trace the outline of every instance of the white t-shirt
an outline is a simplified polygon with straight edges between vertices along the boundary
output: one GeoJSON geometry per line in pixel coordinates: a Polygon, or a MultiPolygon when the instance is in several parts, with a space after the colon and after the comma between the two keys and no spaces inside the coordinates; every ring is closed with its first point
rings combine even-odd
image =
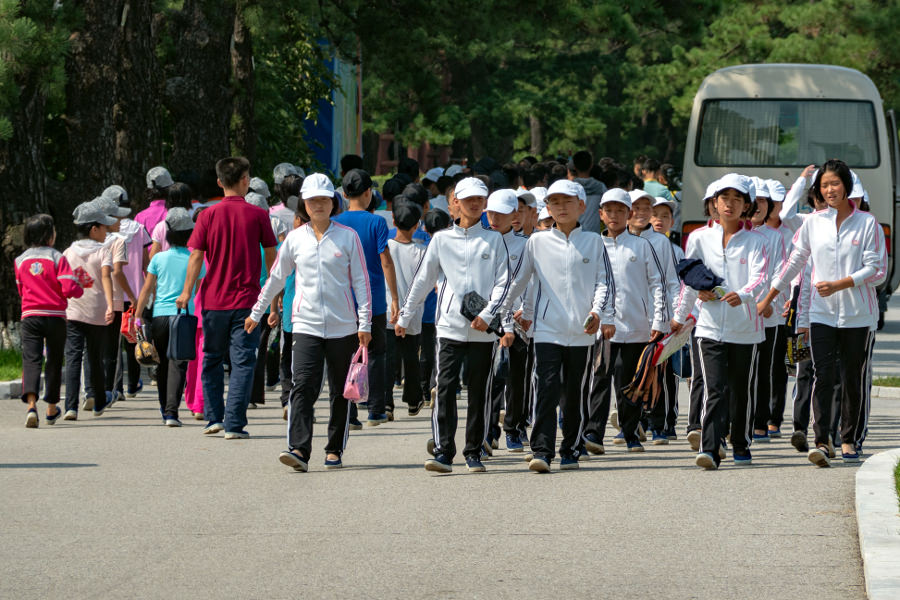
{"type": "Polygon", "coordinates": [[[388,229],[394,228],[394,225],[392,211],[388,210],[375,210],[374,214],[381,217],[386,221],[388,229]]]}
{"type": "MultiPolygon", "coordinates": [[[[399,299],[398,304],[402,306],[415,276],[416,270],[426,250],[424,243],[417,239],[410,243],[402,243],[390,238],[388,245],[394,265],[396,276],[399,299]]],[[[420,303],[411,316],[407,330],[409,335],[416,335],[421,333],[422,318],[424,313],[424,303],[420,303]]],[[[391,303],[390,292],[386,285],[386,296],[388,307],[391,303]]],[[[394,327],[390,323],[389,328],[394,327]]]]}

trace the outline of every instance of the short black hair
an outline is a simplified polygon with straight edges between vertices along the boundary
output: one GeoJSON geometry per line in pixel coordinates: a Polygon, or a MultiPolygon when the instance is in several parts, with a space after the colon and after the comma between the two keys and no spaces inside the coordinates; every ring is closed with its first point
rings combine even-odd
{"type": "Polygon", "coordinates": [[[453,178],[445,175],[441,175],[436,183],[439,194],[446,196],[449,188],[454,185],[453,178]]]}
{"type": "Polygon", "coordinates": [[[174,178],[175,182],[180,182],[186,184],[190,187],[193,198],[199,198],[201,189],[200,182],[201,178],[199,172],[192,170],[182,170],[174,178]]]}
{"type": "Polygon", "coordinates": [[[419,178],[420,167],[417,160],[405,156],[400,158],[397,169],[399,174],[406,174],[412,182],[419,178]]]}
{"type": "Polygon", "coordinates": [[[660,170],[660,164],[658,160],[651,158],[647,158],[643,163],[641,168],[643,172],[647,174],[654,173],[660,170]]]}
{"type": "Polygon", "coordinates": [[[53,218],[47,214],[42,213],[29,217],[24,224],[24,242],[26,247],[33,247],[50,246],[55,231],[53,218]]]}
{"type": "Polygon", "coordinates": [[[216,164],[216,173],[218,178],[224,186],[230,188],[239,183],[244,176],[249,174],[250,170],[250,163],[245,157],[230,157],[219,160],[216,164]]]}
{"type": "Polygon", "coordinates": [[[585,173],[590,171],[593,164],[593,158],[591,153],[586,150],[577,151],[573,156],[572,161],[577,172],[580,173],[585,173]]]}
{"type": "Polygon", "coordinates": [[[845,194],[848,198],[853,189],[852,176],[850,169],[846,163],[839,159],[830,159],[819,169],[812,188],[817,198],[820,202],[825,202],[824,197],[822,196],[820,187],[822,176],[827,172],[831,172],[837,175],[841,180],[845,190],[845,194]]]}
{"type": "Polygon", "coordinates": [[[422,207],[415,202],[407,200],[403,195],[396,197],[394,205],[392,207],[392,214],[396,228],[405,231],[416,228],[422,216],[422,207]]]}
{"type": "Polygon", "coordinates": [[[292,196],[299,197],[304,178],[296,175],[286,175],[282,181],[282,183],[276,186],[276,191],[282,202],[286,204],[287,200],[292,196]]]}
{"type": "Polygon", "coordinates": [[[166,228],[166,240],[169,245],[173,247],[186,247],[193,231],[194,230],[176,231],[171,229],[167,223],[166,228]]]}
{"type": "MultiPolygon", "coordinates": [[[[763,222],[767,221],[771,215],[773,210],[774,204],[771,198],[767,198],[767,209],[763,219],[763,222]]],[[[753,216],[758,209],[758,198],[753,201],[750,209],[749,210],[749,216],[753,216]]]]}
{"type": "Polygon", "coordinates": [[[517,189],[521,174],[520,170],[516,164],[509,162],[504,164],[501,168],[502,171],[506,177],[508,187],[517,189]]]}
{"type": "Polygon", "coordinates": [[[85,239],[90,237],[91,230],[95,227],[99,227],[101,223],[95,222],[79,224],[75,225],[78,235],[80,239],[85,239]]]}
{"type": "Polygon", "coordinates": [[[193,192],[190,186],[181,182],[176,182],[168,188],[165,206],[167,210],[177,207],[180,207],[190,211],[192,207],[193,192]]]}
{"type": "Polygon", "coordinates": [[[353,154],[345,154],[340,161],[340,165],[342,173],[345,173],[353,169],[363,169],[363,160],[361,156],[353,154]]]}
{"type": "Polygon", "coordinates": [[[546,174],[546,169],[539,163],[531,166],[532,167],[522,173],[522,183],[528,190],[540,184],[546,174]]]}
{"type": "Polygon", "coordinates": [[[448,228],[451,223],[451,218],[449,214],[439,209],[432,209],[427,212],[423,219],[424,226],[426,231],[429,235],[433,235],[437,232],[448,228]]]}
{"type": "Polygon", "coordinates": [[[642,169],[644,164],[648,159],[649,158],[645,155],[641,154],[634,158],[633,163],[637,165],[640,164],[642,169]]]}
{"type": "Polygon", "coordinates": [[[554,163],[550,170],[550,174],[547,181],[548,187],[554,182],[559,180],[566,179],[568,175],[568,170],[566,166],[562,164],[558,163],[554,163]]]}
{"type": "Polygon", "coordinates": [[[218,185],[217,176],[215,169],[207,169],[201,174],[199,182],[199,192],[201,199],[206,200],[222,197],[224,194],[224,190],[218,185]]]}
{"type": "MultiPolygon", "coordinates": [[[[307,200],[301,198],[298,204],[296,212],[304,222],[308,222],[311,220],[305,207],[305,201],[307,200]]],[[[340,212],[341,206],[337,194],[332,195],[332,209],[330,213],[330,217],[340,212]]]]}
{"type": "Polygon", "coordinates": [[[422,185],[418,183],[410,183],[402,190],[402,195],[414,202],[424,209],[425,204],[429,201],[428,193],[422,185]]]}

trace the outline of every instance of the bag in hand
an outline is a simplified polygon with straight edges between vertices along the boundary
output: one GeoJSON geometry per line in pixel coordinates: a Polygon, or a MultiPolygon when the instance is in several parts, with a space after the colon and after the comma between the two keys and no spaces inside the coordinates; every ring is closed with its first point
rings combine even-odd
{"type": "Polygon", "coordinates": [[[368,355],[366,347],[360,346],[352,358],[351,363],[345,383],[343,394],[344,398],[350,400],[354,403],[358,403],[367,402],[369,393],[368,372],[368,355]]]}
{"type": "Polygon", "coordinates": [[[130,332],[135,319],[134,314],[134,307],[131,306],[123,313],[121,322],[120,333],[126,340],[129,344],[136,344],[136,337],[130,332]]]}
{"type": "MultiPolygon", "coordinates": [[[[460,311],[463,316],[471,322],[487,307],[488,302],[475,291],[470,291],[465,294],[462,300],[460,311]]],[[[500,317],[498,313],[488,324],[487,332],[502,336],[503,332],[500,325],[500,317]]]]}
{"type": "Polygon", "coordinates": [[[169,327],[169,339],[167,351],[167,358],[171,360],[180,361],[187,361],[196,359],[196,334],[198,325],[198,321],[197,317],[190,314],[179,309],[178,314],[170,318],[169,327]]]}
{"type": "Polygon", "coordinates": [[[136,334],[135,358],[140,365],[148,366],[157,365],[159,362],[159,356],[152,342],[145,339],[141,328],[137,328],[136,334]]]}

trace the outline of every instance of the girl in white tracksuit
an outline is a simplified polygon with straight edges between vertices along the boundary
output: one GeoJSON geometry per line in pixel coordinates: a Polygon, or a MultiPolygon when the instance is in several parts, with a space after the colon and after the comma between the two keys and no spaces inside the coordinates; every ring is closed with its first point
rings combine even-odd
{"type": "Polygon", "coordinates": [[[811,347],[814,375],[813,398],[815,445],[809,452],[808,459],[818,466],[829,466],[833,449],[830,437],[831,397],[836,369],[840,369],[843,388],[841,407],[842,459],[854,462],[859,460],[857,445],[864,435],[868,417],[870,382],[868,375],[868,359],[879,311],[876,287],[886,276],[887,254],[882,228],[873,215],[858,210],[848,196],[852,181],[849,168],[841,160],[829,160],[819,171],[813,187],[815,194],[826,201],[829,207],[807,218],[793,237],[794,249],[788,262],[759,307],[760,311],[766,310],[779,292],[787,290],[791,282],[807,263],[811,264],[811,292],[809,314],[811,347]]]}
{"type": "Polygon", "coordinates": [[[702,430],[697,465],[707,469],[716,469],[720,462],[720,448],[730,429],[735,465],[747,465],[751,463],[750,451],[753,402],[753,381],[757,366],[757,345],[764,341],[763,320],[757,315],[756,298],[767,283],[767,267],[766,240],[742,219],[750,207],[750,178],[730,173],[717,182],[715,200],[718,220],[691,235],[686,257],[700,259],[709,270],[722,279],[726,293],[720,300],[713,291],[698,291],[683,285],[673,321],[673,330],[679,329],[692,310],[698,296],[702,301],[695,331],[704,390],[700,422],[702,430]],[[725,414],[730,415],[730,427],[726,426],[725,414]]]}
{"type": "MultiPolygon", "coordinates": [[[[330,219],[340,209],[331,182],[323,174],[313,174],[304,181],[298,212],[307,223],[290,232],[280,248],[274,265],[245,326],[251,330],[258,324],[290,275],[294,272],[295,292],[291,313],[293,353],[292,384],[289,400],[287,441],[289,450],[281,453],[279,460],[297,471],[307,471],[311,451],[315,402],[320,392],[324,366],[327,362],[331,414],[329,419],[326,446],[326,468],[340,468],[347,439],[349,402],[342,394],[352,358],[358,347],[367,345],[371,338],[371,292],[361,243],[355,231],[330,219]]],[[[269,320],[277,325],[277,310],[269,320]]]]}
{"type": "Polygon", "coordinates": [[[528,301],[520,319],[533,330],[535,349],[535,399],[533,427],[530,443],[533,456],[528,468],[538,472],[547,472],[554,457],[557,424],[556,411],[564,385],[562,412],[562,438],[559,449],[561,469],[577,469],[583,428],[588,408],[587,403],[595,332],[599,331],[609,337],[614,331],[615,288],[607,255],[600,235],[581,229],[578,220],[585,208],[574,182],[559,180],[548,189],[548,209],[556,221],[551,229],[534,232],[526,244],[524,256],[510,295],[518,298],[531,280],[535,289],[534,303],[528,301]]]}
{"type": "Polygon", "coordinates": [[[615,334],[610,339],[610,356],[601,364],[596,363],[592,376],[590,399],[590,415],[585,431],[585,448],[592,453],[604,453],[603,441],[613,385],[615,385],[617,407],[622,434],[629,451],[636,452],[644,451],[637,434],[642,407],[626,400],[622,390],[633,378],[642,352],[652,337],[661,337],[668,329],[670,314],[663,282],[662,266],[649,241],[628,232],[626,222],[631,210],[631,199],[627,192],[617,187],[605,193],[601,201],[601,215],[607,228],[602,237],[612,268],[616,291],[615,334]]]}

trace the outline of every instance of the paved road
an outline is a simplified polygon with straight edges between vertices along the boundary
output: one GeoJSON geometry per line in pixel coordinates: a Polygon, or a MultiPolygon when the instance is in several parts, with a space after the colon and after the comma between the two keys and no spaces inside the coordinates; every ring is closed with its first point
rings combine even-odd
{"type": "MultiPolygon", "coordinates": [[[[684,439],[636,457],[610,446],[610,454],[583,463],[580,471],[541,476],[529,473],[520,457],[500,449],[484,474],[468,474],[460,467],[450,476],[432,477],[422,469],[429,430],[429,412],[352,434],[342,471],[323,471],[322,430],[317,431],[311,473],[295,474],[277,462],[285,427],[276,400],[251,414],[250,441],[230,441],[202,436],[198,421],[176,430],[162,427],[150,391],[100,417],[26,431],[20,402],[0,402],[0,598],[413,598],[663,597],[670,598],[865,598],[853,507],[853,466],[817,470],[784,441],[754,447],[754,467],[703,472],[693,467],[693,455],[684,439]]],[[[900,401],[875,400],[867,452],[900,446],[900,401]]],[[[877,352],[879,366],[896,365],[900,310],[895,308],[877,352]]],[[[316,412],[323,423],[324,404],[316,412]]]]}

